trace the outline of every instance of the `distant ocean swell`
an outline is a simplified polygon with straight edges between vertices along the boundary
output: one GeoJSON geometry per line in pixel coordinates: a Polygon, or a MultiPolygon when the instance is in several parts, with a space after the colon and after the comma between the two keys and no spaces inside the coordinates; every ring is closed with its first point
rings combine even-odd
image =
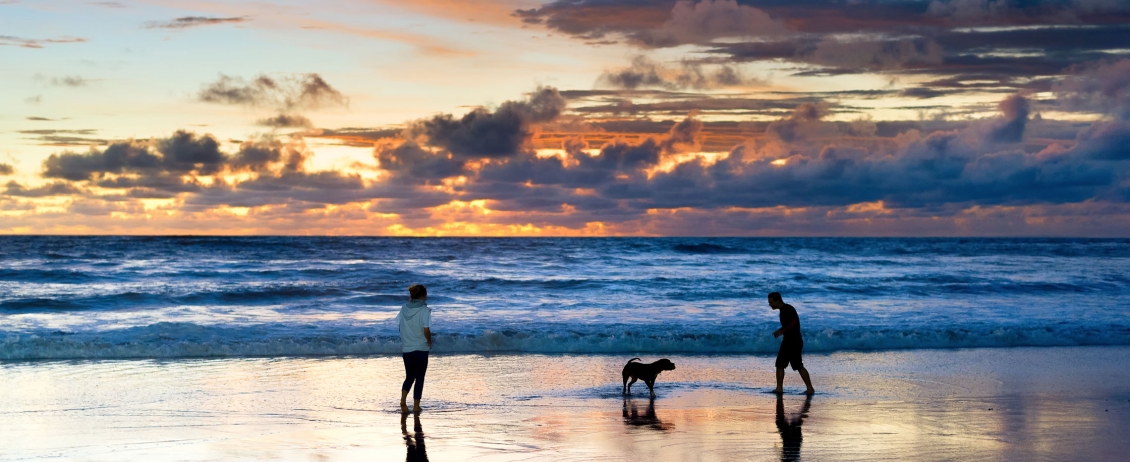
{"type": "MultiPolygon", "coordinates": [[[[71,334],[60,332],[45,334],[8,334],[0,339],[0,360],[224,357],[331,355],[383,355],[400,353],[400,342],[392,335],[374,336],[326,333],[306,336],[271,333],[271,327],[210,327],[187,323],[159,323],[152,325],[92,334],[71,334]]],[[[767,334],[773,326],[765,325],[755,334],[743,332],[716,333],[627,331],[619,329],[552,331],[485,330],[475,334],[438,334],[434,353],[635,354],[775,354],[780,341],[767,334]]],[[[1130,345],[1130,324],[1100,328],[1075,326],[918,329],[878,329],[816,330],[805,333],[805,351],[810,353],[846,351],[898,350],[902,349],[1104,345],[1130,345]]]]}
{"type": "Polygon", "coordinates": [[[0,360],[398,354],[394,316],[411,283],[426,284],[433,309],[438,353],[695,354],[774,354],[779,342],[768,334],[778,327],[777,316],[765,303],[766,293],[778,291],[801,312],[807,351],[1130,344],[1130,239],[656,238],[546,238],[524,239],[439,238],[0,236],[0,360]]]}

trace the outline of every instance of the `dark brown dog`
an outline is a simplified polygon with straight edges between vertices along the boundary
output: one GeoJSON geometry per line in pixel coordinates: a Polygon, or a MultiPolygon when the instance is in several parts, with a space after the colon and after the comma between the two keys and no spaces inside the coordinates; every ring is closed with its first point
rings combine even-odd
{"type": "Polygon", "coordinates": [[[639,379],[643,380],[648,387],[652,398],[656,397],[653,387],[656,379],[660,372],[670,370],[674,370],[675,366],[672,362],[665,358],[649,364],[641,363],[639,358],[632,358],[623,368],[622,374],[624,385],[622,389],[622,394],[626,395],[630,394],[630,386],[639,379]]]}

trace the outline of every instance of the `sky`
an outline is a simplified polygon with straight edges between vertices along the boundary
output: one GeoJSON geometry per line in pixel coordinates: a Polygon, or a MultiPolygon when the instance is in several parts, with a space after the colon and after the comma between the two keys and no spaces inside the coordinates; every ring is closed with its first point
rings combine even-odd
{"type": "Polygon", "coordinates": [[[0,0],[0,234],[519,236],[1130,236],[1130,0],[703,0],[699,1],[579,0],[68,1],[0,0]]]}

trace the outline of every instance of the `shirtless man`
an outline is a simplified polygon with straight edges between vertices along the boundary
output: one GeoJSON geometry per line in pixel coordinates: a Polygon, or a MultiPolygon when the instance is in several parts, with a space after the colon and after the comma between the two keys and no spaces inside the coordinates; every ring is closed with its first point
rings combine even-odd
{"type": "Polygon", "coordinates": [[[775,393],[783,393],[782,385],[785,374],[785,367],[791,365],[792,369],[799,373],[807,388],[805,394],[812,395],[814,391],[808,372],[803,365],[801,356],[803,345],[799,317],[794,307],[783,302],[781,294],[777,292],[768,294],[768,302],[772,309],[780,311],[780,318],[781,328],[773,332],[774,338],[784,336],[779,351],[776,361],[776,379],[777,383],[775,393]]]}

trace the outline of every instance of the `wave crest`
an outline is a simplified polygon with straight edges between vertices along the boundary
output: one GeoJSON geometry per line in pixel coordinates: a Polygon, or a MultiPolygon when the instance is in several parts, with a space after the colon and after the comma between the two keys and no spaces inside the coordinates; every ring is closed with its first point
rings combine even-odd
{"type": "MultiPolygon", "coordinates": [[[[399,339],[392,335],[363,335],[349,332],[302,335],[280,333],[271,326],[225,327],[205,326],[189,323],[159,323],[153,325],[96,333],[78,333],[0,334],[0,358],[11,360],[218,357],[400,354],[399,339]]],[[[442,334],[436,336],[435,353],[632,354],[774,354],[780,342],[767,334],[749,335],[749,331],[716,333],[623,331],[610,327],[591,331],[523,331],[513,330],[442,334]]],[[[1034,326],[1022,327],[923,329],[880,329],[818,330],[805,332],[805,351],[810,353],[843,351],[996,347],[1102,345],[1130,345],[1130,326],[1034,326]]]]}

